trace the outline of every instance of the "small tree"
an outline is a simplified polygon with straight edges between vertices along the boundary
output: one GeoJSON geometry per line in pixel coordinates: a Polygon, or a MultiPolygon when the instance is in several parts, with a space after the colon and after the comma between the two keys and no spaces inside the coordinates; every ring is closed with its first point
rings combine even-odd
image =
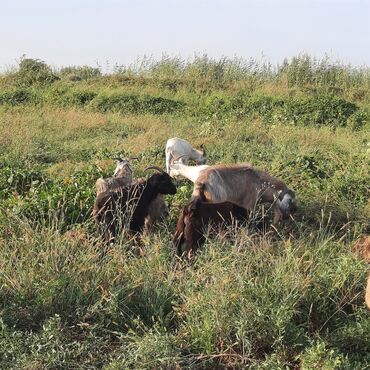
{"type": "Polygon", "coordinates": [[[45,62],[38,59],[25,58],[23,55],[19,64],[19,70],[16,75],[18,84],[22,86],[28,86],[36,84],[46,85],[50,84],[59,79],[52,71],[51,69],[45,62]]]}

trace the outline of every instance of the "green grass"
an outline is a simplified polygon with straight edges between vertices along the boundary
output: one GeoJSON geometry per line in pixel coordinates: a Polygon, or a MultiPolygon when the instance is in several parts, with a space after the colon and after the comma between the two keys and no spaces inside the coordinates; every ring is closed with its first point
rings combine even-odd
{"type": "Polygon", "coordinates": [[[271,369],[364,369],[369,366],[370,318],[364,303],[364,286],[369,266],[352,251],[353,243],[368,231],[369,137],[369,71],[326,60],[318,61],[306,56],[296,57],[277,68],[251,61],[221,59],[217,61],[202,56],[189,63],[179,59],[143,60],[135,66],[119,68],[109,76],[89,67],[74,67],[53,71],[42,61],[22,63],[19,70],[0,76],[0,368],[9,369],[157,369],[232,368],[271,369]],[[154,234],[143,237],[140,257],[135,242],[122,238],[109,249],[98,240],[91,215],[97,178],[113,173],[113,157],[135,155],[140,159],[133,163],[135,177],[143,176],[145,167],[152,164],[164,166],[164,144],[172,136],[187,138],[195,146],[205,143],[210,164],[247,162],[269,171],[286,182],[297,194],[300,206],[294,220],[261,236],[252,228],[210,238],[192,263],[175,258],[171,239],[180,209],[190,199],[192,187],[186,180],[179,181],[177,195],[166,198],[171,206],[170,217],[154,234]]]}

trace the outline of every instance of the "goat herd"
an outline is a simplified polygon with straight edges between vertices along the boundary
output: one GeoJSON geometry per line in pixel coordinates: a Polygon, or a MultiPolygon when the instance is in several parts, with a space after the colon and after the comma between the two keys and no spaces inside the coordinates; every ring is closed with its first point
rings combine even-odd
{"type": "Polygon", "coordinates": [[[172,178],[179,176],[185,177],[194,183],[194,188],[191,201],[182,208],[174,236],[174,242],[178,256],[184,253],[188,256],[192,256],[204,241],[204,231],[208,226],[222,228],[236,220],[241,222],[247,219],[255,209],[259,202],[271,204],[273,211],[273,225],[277,224],[280,220],[287,219],[296,209],[297,204],[294,192],[287,187],[285,183],[265,172],[244,163],[232,165],[217,165],[211,166],[205,165],[206,159],[206,154],[203,146],[200,150],[194,149],[185,139],[173,138],[167,141],[165,151],[167,172],[156,166],[147,167],[146,171],[150,169],[157,171],[148,178],[140,178],[134,181],[130,160],[117,158],[117,166],[112,178],[100,179],[96,182],[97,195],[93,212],[99,234],[108,243],[113,242],[122,229],[123,225],[127,227],[130,233],[135,234],[150,230],[152,226],[165,218],[168,214],[168,208],[163,198],[164,194],[174,195],[177,190],[172,178]],[[188,166],[189,159],[195,161],[196,166],[188,166]]]}

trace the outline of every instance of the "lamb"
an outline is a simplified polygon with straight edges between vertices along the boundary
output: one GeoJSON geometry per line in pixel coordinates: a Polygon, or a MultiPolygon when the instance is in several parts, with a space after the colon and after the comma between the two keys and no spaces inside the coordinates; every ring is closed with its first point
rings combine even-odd
{"type": "Polygon", "coordinates": [[[204,243],[205,239],[204,233],[207,229],[209,227],[220,230],[233,223],[233,221],[237,221],[241,222],[247,219],[248,215],[247,211],[243,208],[237,206],[229,202],[215,204],[211,203],[204,203],[198,198],[182,208],[180,216],[178,220],[173,240],[176,250],[177,255],[182,256],[184,247],[188,257],[195,254],[198,248],[204,243]]]}
{"type": "Polygon", "coordinates": [[[297,209],[297,203],[295,195],[293,191],[287,187],[285,183],[262,170],[255,168],[248,164],[239,164],[235,165],[220,165],[212,166],[201,171],[198,178],[195,182],[192,197],[194,199],[199,198],[205,201],[213,203],[231,202],[245,209],[250,212],[254,211],[258,202],[273,204],[273,225],[275,225],[281,220],[287,219],[297,209]]]}
{"type": "Polygon", "coordinates": [[[166,144],[165,152],[166,158],[166,170],[169,175],[170,171],[170,166],[173,161],[177,158],[181,157],[180,161],[183,164],[187,164],[189,160],[195,161],[197,165],[203,165],[206,161],[206,154],[203,145],[201,145],[201,150],[194,149],[188,141],[175,137],[168,140],[166,144]]]}
{"type": "Polygon", "coordinates": [[[197,179],[201,171],[209,167],[208,165],[190,166],[175,161],[174,163],[170,165],[170,175],[171,177],[182,176],[188,179],[194,183],[197,179]]]}
{"type": "Polygon", "coordinates": [[[170,176],[158,167],[151,166],[145,169],[155,169],[158,173],[154,174],[145,180],[139,181],[127,188],[121,188],[120,191],[108,191],[99,194],[96,199],[93,212],[98,231],[106,242],[113,242],[120,231],[124,217],[129,217],[128,228],[130,232],[135,234],[143,232],[146,217],[148,216],[150,203],[160,194],[176,194],[176,186],[174,185],[170,176]]]}
{"type": "Polygon", "coordinates": [[[110,191],[118,191],[123,187],[127,187],[131,185],[132,181],[132,168],[130,163],[128,159],[115,158],[117,162],[116,168],[114,172],[113,177],[105,178],[107,179],[99,178],[96,182],[96,196],[103,192],[110,191]]]}

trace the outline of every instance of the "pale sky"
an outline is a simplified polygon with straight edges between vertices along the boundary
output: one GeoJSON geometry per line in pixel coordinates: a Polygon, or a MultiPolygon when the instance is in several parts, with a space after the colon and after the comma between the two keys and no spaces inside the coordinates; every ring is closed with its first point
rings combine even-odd
{"type": "Polygon", "coordinates": [[[321,58],[326,52],[330,57],[355,65],[370,65],[370,0],[171,0],[0,0],[0,70],[16,65],[21,55],[25,54],[30,58],[38,58],[55,67],[71,65],[101,65],[104,69],[116,63],[126,65],[145,55],[160,59],[163,53],[188,59],[197,54],[207,53],[211,57],[218,58],[222,56],[264,59],[276,63],[303,52],[321,58]]]}

